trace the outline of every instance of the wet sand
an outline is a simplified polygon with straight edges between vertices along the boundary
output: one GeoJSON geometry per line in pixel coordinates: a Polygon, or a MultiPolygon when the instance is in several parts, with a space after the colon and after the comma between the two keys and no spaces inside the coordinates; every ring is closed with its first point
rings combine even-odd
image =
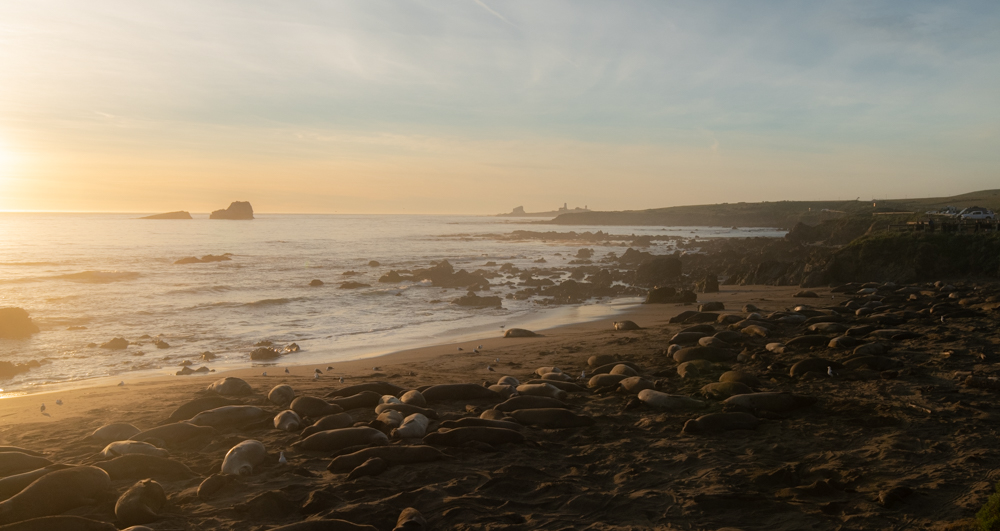
{"type": "MultiPolygon", "coordinates": [[[[286,382],[301,396],[322,397],[334,390],[363,382],[388,381],[406,390],[442,383],[494,383],[505,374],[526,383],[539,366],[557,366],[570,376],[592,371],[587,358],[605,354],[634,364],[660,391],[704,400],[703,408],[663,411],[641,402],[635,395],[610,389],[570,394],[565,401],[576,414],[593,418],[593,425],[561,429],[524,428],[525,442],[438,447],[451,459],[394,466],[378,475],[349,480],[347,472],[330,472],[331,453],[292,450],[300,436],[271,428],[270,422],[222,430],[210,440],[167,446],[172,456],[199,476],[181,480],[156,477],[168,494],[168,505],[151,529],[270,529],[304,520],[341,519],[391,530],[404,507],[417,508],[435,529],[959,529],[966,525],[1000,479],[1000,452],[996,446],[997,394],[963,384],[970,371],[981,377],[994,377],[1000,338],[988,290],[967,290],[976,303],[930,289],[889,308],[906,319],[894,325],[844,313],[844,325],[914,333],[861,337],[862,343],[884,343],[890,350],[867,365],[840,366],[853,357],[852,349],[817,346],[768,351],[765,345],[805,334],[805,324],[778,323],[776,313],[803,303],[819,309],[838,305],[853,296],[818,289],[819,299],[794,298],[797,287],[723,286],[721,293],[700,295],[701,302],[722,301],[727,309],[716,313],[745,317],[742,306],[753,303],[771,330],[767,338],[745,335],[732,344],[732,358],[682,379],[668,350],[671,336],[692,324],[671,324],[669,319],[695,306],[645,305],[617,318],[635,321],[643,330],[614,332],[610,319],[541,331],[543,338],[496,338],[409,350],[358,361],[302,366],[257,368],[200,376],[173,377],[0,400],[0,443],[43,452],[52,462],[93,465],[102,446],[82,438],[105,423],[128,422],[143,430],[163,423],[177,406],[206,394],[205,386],[226,375],[244,378],[255,394],[239,400],[276,414],[282,409],[265,401],[268,390],[286,382]],[[686,421],[725,409],[721,401],[702,398],[699,390],[733,368],[757,378],[755,390],[787,392],[816,399],[814,404],[787,411],[752,411],[761,421],[756,429],[701,434],[681,433],[686,421]],[[244,439],[261,440],[270,454],[251,476],[239,477],[206,500],[196,496],[201,481],[219,470],[227,450],[244,439]],[[820,372],[789,376],[794,363],[817,356],[835,368],[833,376],[820,372]],[[942,300],[968,315],[928,310],[942,300]],[[289,464],[278,464],[278,453],[284,452],[289,464]]],[[[497,404],[491,400],[453,400],[428,404],[440,417],[429,426],[433,432],[442,421],[475,416],[497,404]]],[[[115,523],[113,497],[99,506],[81,507],[68,513],[115,523]]],[[[376,418],[371,407],[347,411],[358,424],[376,418]]],[[[136,481],[115,480],[116,496],[136,481]]],[[[393,441],[391,445],[420,445],[418,440],[393,441]]],[[[718,331],[730,329],[722,323],[709,323],[718,331]]]]}

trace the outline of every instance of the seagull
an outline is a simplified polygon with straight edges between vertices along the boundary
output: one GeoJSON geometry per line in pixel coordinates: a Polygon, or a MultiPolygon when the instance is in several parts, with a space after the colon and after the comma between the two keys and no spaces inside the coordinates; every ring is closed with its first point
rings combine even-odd
{"type": "Polygon", "coordinates": [[[497,363],[499,363],[499,358],[497,358],[499,357],[495,358],[494,362],[497,363]]]}
{"type": "Polygon", "coordinates": [[[263,373],[262,371],[262,376],[266,377],[267,376],[267,372],[265,370],[263,373]]]}
{"type": "Polygon", "coordinates": [[[315,368],[317,369],[314,369],[314,373],[318,374],[322,374],[322,372],[319,368],[315,368]]]}
{"type": "Polygon", "coordinates": [[[314,380],[318,380],[319,379],[319,375],[318,373],[314,373],[314,380]]]}
{"type": "Polygon", "coordinates": [[[942,315],[940,319],[941,323],[945,323],[945,317],[942,315]]]}
{"type": "Polygon", "coordinates": [[[582,370],[580,375],[579,378],[580,380],[585,379],[586,375],[586,374],[585,370],[582,370]]]}
{"type": "Polygon", "coordinates": [[[125,386],[125,382],[123,381],[121,381],[118,385],[119,387],[123,387],[125,386]]]}
{"type": "Polygon", "coordinates": [[[462,351],[465,350],[461,347],[458,347],[457,349],[458,351],[462,351]]]}
{"type": "Polygon", "coordinates": [[[341,376],[339,379],[339,383],[344,383],[344,378],[341,376]]]}
{"type": "Polygon", "coordinates": [[[333,367],[332,366],[328,366],[327,369],[327,371],[332,371],[333,369],[333,367]]]}
{"type": "Polygon", "coordinates": [[[480,353],[479,349],[474,349],[473,352],[477,354],[480,353]]]}
{"type": "Polygon", "coordinates": [[[57,399],[56,404],[60,406],[63,405],[63,401],[61,399],[57,399]]]}
{"type": "Polygon", "coordinates": [[[280,452],[279,459],[279,461],[278,459],[279,464],[287,464],[288,462],[283,452],[280,452]]]}
{"type": "Polygon", "coordinates": [[[495,370],[489,365],[487,365],[487,370],[491,372],[495,372],[495,370]]]}
{"type": "Polygon", "coordinates": [[[40,408],[40,412],[44,413],[46,409],[46,407],[44,403],[43,403],[40,408]]]}
{"type": "Polygon", "coordinates": [[[478,349],[481,349],[479,350],[483,349],[483,345],[481,343],[479,346],[478,344],[478,349]]]}
{"type": "Polygon", "coordinates": [[[827,374],[831,377],[834,377],[838,374],[831,368],[833,367],[828,366],[827,374]]]}
{"type": "Polygon", "coordinates": [[[284,371],[286,374],[290,374],[290,370],[287,368],[285,368],[284,371]]]}
{"type": "Polygon", "coordinates": [[[379,371],[380,369],[380,367],[372,367],[372,370],[375,371],[379,371]]]}

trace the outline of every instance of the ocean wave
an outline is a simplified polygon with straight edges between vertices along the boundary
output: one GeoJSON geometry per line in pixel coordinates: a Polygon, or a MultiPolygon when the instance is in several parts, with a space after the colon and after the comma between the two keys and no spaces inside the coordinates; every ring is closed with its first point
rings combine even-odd
{"type": "Polygon", "coordinates": [[[198,286],[167,291],[166,294],[188,294],[211,293],[218,293],[230,291],[236,288],[226,285],[215,285],[213,286],[198,286]]]}
{"type": "Polygon", "coordinates": [[[296,301],[303,300],[303,297],[296,297],[292,298],[265,299],[242,304],[245,306],[256,307],[260,307],[287,304],[296,301]]]}
{"type": "Polygon", "coordinates": [[[41,266],[51,266],[64,265],[53,262],[0,262],[0,267],[9,266],[15,267],[22,266],[26,267],[41,266]]]}
{"type": "Polygon", "coordinates": [[[118,271],[84,271],[82,272],[55,276],[50,278],[77,282],[94,283],[108,283],[122,281],[134,280],[140,276],[138,272],[118,271]]]}

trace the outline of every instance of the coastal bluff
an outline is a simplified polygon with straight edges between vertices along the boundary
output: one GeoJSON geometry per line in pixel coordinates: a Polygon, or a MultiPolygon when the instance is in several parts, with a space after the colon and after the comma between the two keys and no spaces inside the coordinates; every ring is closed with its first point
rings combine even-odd
{"type": "Polygon", "coordinates": [[[237,220],[254,220],[253,209],[250,203],[246,201],[233,201],[227,209],[213,211],[210,215],[210,219],[237,220]]]}
{"type": "Polygon", "coordinates": [[[189,212],[185,211],[177,211],[151,215],[138,218],[141,219],[164,220],[191,219],[193,219],[189,212]]]}

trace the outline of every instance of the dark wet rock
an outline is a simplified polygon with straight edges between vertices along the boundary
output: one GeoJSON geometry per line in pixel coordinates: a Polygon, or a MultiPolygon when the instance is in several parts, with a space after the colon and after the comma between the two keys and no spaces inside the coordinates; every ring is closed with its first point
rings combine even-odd
{"type": "Polygon", "coordinates": [[[379,278],[378,282],[383,283],[397,283],[401,282],[405,280],[399,273],[394,270],[392,270],[379,278]]]}
{"type": "Polygon", "coordinates": [[[649,291],[644,302],[646,304],[690,303],[697,302],[697,295],[690,291],[685,290],[678,293],[674,288],[668,287],[655,287],[649,291]]]}
{"type": "Polygon", "coordinates": [[[317,279],[313,279],[309,284],[310,287],[316,287],[323,286],[324,282],[321,280],[317,279]]]}
{"type": "Polygon", "coordinates": [[[112,350],[121,350],[125,349],[129,346],[129,342],[123,338],[117,337],[109,341],[100,345],[101,348],[112,350]]]}
{"type": "Polygon", "coordinates": [[[31,369],[30,364],[16,364],[6,361],[0,361],[0,379],[8,379],[19,374],[25,373],[31,369]]]}
{"type": "Polygon", "coordinates": [[[339,289],[357,289],[361,288],[370,287],[370,285],[365,283],[350,281],[344,282],[339,285],[339,289]]]}
{"type": "Polygon", "coordinates": [[[39,328],[34,324],[26,310],[16,307],[8,307],[4,308],[0,308],[0,338],[9,339],[22,339],[30,337],[33,334],[39,332],[39,328]]]}
{"type": "Polygon", "coordinates": [[[244,201],[233,201],[227,209],[213,211],[210,215],[210,219],[235,220],[254,220],[252,205],[248,202],[244,201]]]}
{"type": "Polygon", "coordinates": [[[496,308],[502,307],[502,299],[498,296],[479,296],[470,291],[467,295],[453,300],[452,303],[460,306],[477,308],[498,307],[496,308]]]}
{"type": "Polygon", "coordinates": [[[159,349],[163,349],[170,348],[170,345],[165,341],[161,339],[156,339],[153,343],[155,347],[159,349]]]}
{"type": "Polygon", "coordinates": [[[274,360],[281,356],[282,352],[278,349],[273,347],[258,347],[251,352],[250,357],[251,360],[259,361],[274,360]]]}
{"type": "Polygon", "coordinates": [[[634,284],[643,287],[653,287],[675,281],[681,276],[682,268],[680,259],[672,256],[656,256],[640,263],[636,271],[634,284]]]}
{"type": "Polygon", "coordinates": [[[175,265],[191,264],[196,263],[208,263],[226,261],[230,261],[232,254],[230,253],[225,253],[221,255],[206,255],[200,258],[196,257],[191,257],[183,258],[174,262],[175,265]]]}
{"type": "Polygon", "coordinates": [[[381,265],[380,262],[379,262],[375,260],[371,260],[368,264],[369,267],[378,267],[381,265]]]}
{"type": "Polygon", "coordinates": [[[719,292],[719,287],[718,278],[716,274],[710,274],[705,277],[704,281],[700,282],[698,287],[701,293],[715,293],[719,292]]]}

